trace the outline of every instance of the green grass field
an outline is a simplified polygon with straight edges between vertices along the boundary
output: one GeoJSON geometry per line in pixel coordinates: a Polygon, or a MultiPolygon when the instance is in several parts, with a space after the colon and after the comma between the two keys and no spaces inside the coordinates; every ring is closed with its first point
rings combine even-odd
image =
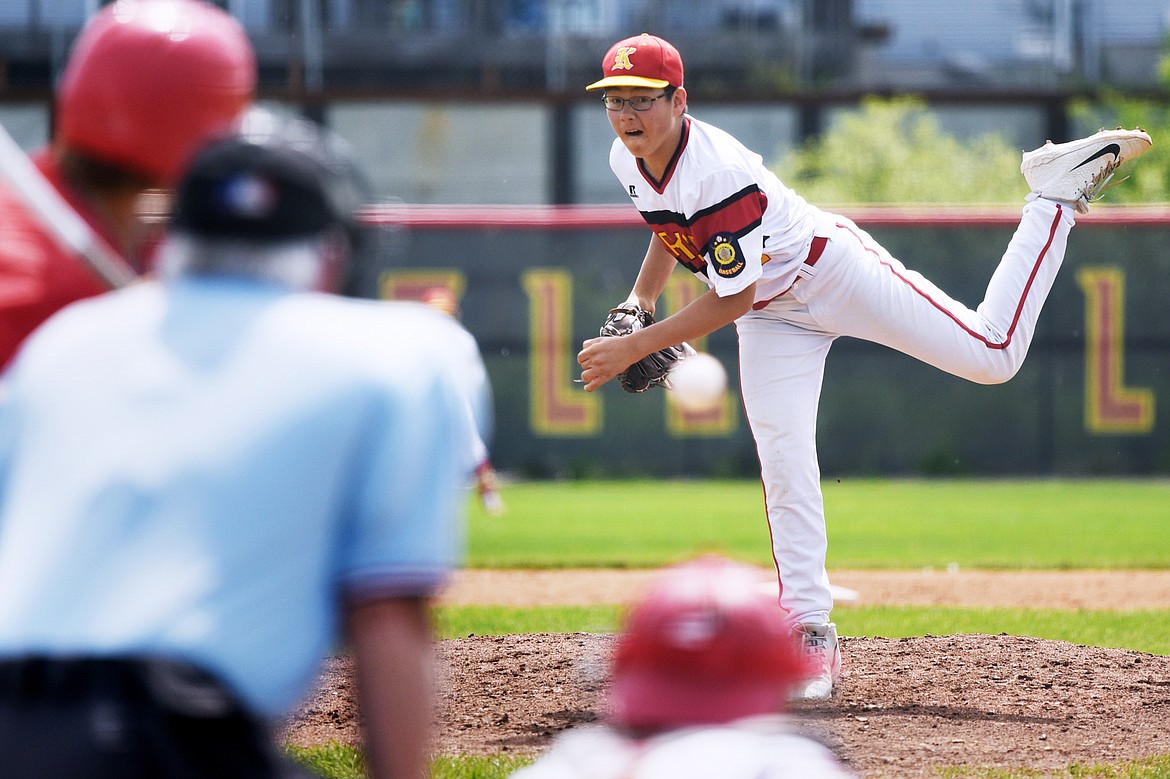
{"type": "MultiPolygon", "coordinates": [[[[1004,633],[1071,642],[1079,645],[1131,649],[1155,654],[1170,655],[1170,610],[1104,611],[1033,609],[886,606],[838,606],[832,613],[841,635],[895,638],[929,635],[1004,633]]],[[[617,605],[523,608],[477,606],[443,607],[436,612],[440,638],[524,633],[613,632],[618,626],[622,610],[617,605]]]]}
{"type": "MultiPolygon", "coordinates": [[[[829,539],[829,568],[917,568],[957,563],[970,568],[1042,569],[1067,568],[1168,568],[1170,557],[1170,480],[858,480],[825,483],[824,492],[829,539]]],[[[503,488],[509,512],[499,517],[488,515],[473,503],[469,525],[468,567],[646,567],[671,562],[705,550],[717,550],[747,561],[771,565],[761,486],[752,481],[523,482],[503,488]]]]}
{"type": "MultiPolygon", "coordinates": [[[[829,569],[916,569],[957,564],[964,568],[1009,569],[1170,569],[1170,480],[846,480],[824,484],[830,543],[829,569]]],[[[759,483],[743,481],[512,483],[502,489],[508,512],[494,517],[471,505],[468,530],[468,567],[646,567],[670,563],[704,551],[718,551],[748,562],[771,565],[759,483]]],[[[1170,655],[1170,605],[1164,610],[1122,612],[871,606],[838,607],[833,616],[843,634],[892,637],[1001,632],[1170,655]]],[[[443,637],[536,632],[613,631],[621,612],[617,606],[536,608],[454,607],[438,609],[437,620],[443,637]]],[[[1009,773],[971,766],[949,772],[945,776],[1017,779],[1047,776],[1170,779],[1170,756],[1125,765],[1073,766],[1061,774],[1009,773]]],[[[433,766],[432,779],[494,779],[509,775],[524,759],[443,757],[433,766]]],[[[338,779],[364,776],[359,753],[336,745],[314,750],[295,750],[295,757],[323,776],[338,779]]]]}

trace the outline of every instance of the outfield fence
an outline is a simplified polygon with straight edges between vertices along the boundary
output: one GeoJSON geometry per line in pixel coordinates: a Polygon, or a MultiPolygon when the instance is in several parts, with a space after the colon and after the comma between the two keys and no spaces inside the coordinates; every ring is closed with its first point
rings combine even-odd
{"type": "MultiPolygon", "coordinates": [[[[840,339],[829,356],[819,422],[820,457],[824,475],[1145,475],[1170,473],[1170,249],[1170,208],[1098,208],[1075,227],[1062,271],[1045,308],[1029,358],[1013,381],[994,387],[973,385],[882,347],[850,339],[840,339]]],[[[720,358],[733,377],[723,405],[707,413],[683,413],[666,402],[665,392],[625,395],[615,383],[589,395],[573,382],[580,342],[594,335],[607,310],[627,296],[650,236],[642,220],[629,206],[472,207],[377,205],[362,216],[378,235],[377,257],[358,282],[361,295],[402,299],[420,298],[433,287],[447,287],[459,300],[464,324],[478,338],[493,385],[497,421],[491,449],[498,468],[527,477],[640,475],[753,476],[758,472],[755,451],[736,392],[736,347],[733,327],[723,328],[696,345],[720,358]]],[[[976,305],[1019,219],[1017,210],[927,207],[910,209],[840,208],[905,262],[969,305],[976,305]]],[[[689,273],[673,273],[659,311],[675,311],[705,289],[689,273]]]]}

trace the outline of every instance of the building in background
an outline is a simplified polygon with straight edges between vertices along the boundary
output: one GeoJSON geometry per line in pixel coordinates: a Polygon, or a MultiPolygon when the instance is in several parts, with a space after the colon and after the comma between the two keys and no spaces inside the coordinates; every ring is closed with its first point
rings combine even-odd
{"type": "MultiPolygon", "coordinates": [[[[677,41],[709,84],[736,83],[754,93],[831,86],[842,89],[1055,87],[1064,84],[1151,86],[1156,80],[1156,62],[1167,31],[1170,4],[1164,0],[997,0],[981,3],[940,3],[932,0],[260,0],[216,0],[243,22],[256,44],[270,88],[364,88],[407,93],[435,87],[548,92],[573,91],[582,72],[592,73],[599,45],[631,30],[651,30],[677,41]]],[[[102,3],[97,0],[6,0],[0,7],[0,93],[48,87],[82,21],[102,3]]]]}
{"type": "MultiPolygon", "coordinates": [[[[1150,89],[1159,85],[1157,64],[1170,24],[1170,0],[991,0],[981,3],[941,3],[936,0],[215,0],[244,23],[259,57],[261,99],[330,124],[358,147],[381,198],[423,203],[570,203],[623,201],[601,164],[610,135],[581,86],[595,79],[601,54],[616,36],[648,29],[671,39],[686,55],[692,110],[698,117],[718,110],[720,122],[770,159],[822,130],[864,94],[918,93],[938,110],[947,130],[963,137],[998,131],[1022,149],[1074,136],[1067,106],[1101,88],[1150,89]]],[[[76,32],[102,0],[4,0],[0,5],[0,122],[24,147],[39,145],[49,135],[51,86],[76,32]]]]}

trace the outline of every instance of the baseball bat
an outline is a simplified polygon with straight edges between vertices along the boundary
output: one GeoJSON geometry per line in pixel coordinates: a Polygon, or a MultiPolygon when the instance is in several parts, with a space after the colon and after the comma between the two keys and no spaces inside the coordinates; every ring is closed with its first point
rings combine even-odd
{"type": "Polygon", "coordinates": [[[112,289],[124,287],[136,279],[138,275],[127,262],[104,242],[74,210],[48,181],[4,128],[0,124],[0,177],[5,180],[38,220],[63,247],[71,251],[112,289]]]}

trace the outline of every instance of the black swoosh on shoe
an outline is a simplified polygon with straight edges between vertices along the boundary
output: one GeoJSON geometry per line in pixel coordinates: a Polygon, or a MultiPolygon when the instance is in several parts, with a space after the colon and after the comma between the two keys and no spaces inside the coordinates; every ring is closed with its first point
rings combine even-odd
{"type": "Polygon", "coordinates": [[[1082,162],[1072,168],[1073,171],[1093,161],[1094,160],[1107,154],[1112,154],[1119,160],[1121,148],[1118,143],[1112,143],[1105,146],[1082,162]]]}

